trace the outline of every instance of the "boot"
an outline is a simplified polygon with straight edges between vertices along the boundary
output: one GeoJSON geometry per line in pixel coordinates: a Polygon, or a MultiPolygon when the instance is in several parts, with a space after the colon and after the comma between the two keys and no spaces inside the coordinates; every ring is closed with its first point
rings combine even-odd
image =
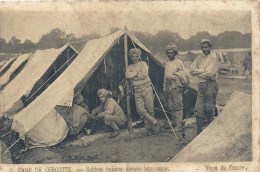
{"type": "Polygon", "coordinates": [[[171,124],[173,128],[177,127],[177,124],[176,119],[177,121],[176,117],[175,112],[174,110],[170,110],[170,112],[172,116],[172,123],[171,124]]]}
{"type": "Polygon", "coordinates": [[[155,135],[159,133],[161,129],[161,125],[162,126],[160,122],[157,122],[154,126],[154,130],[153,128],[154,132],[155,135]]]}
{"type": "Polygon", "coordinates": [[[108,123],[107,121],[107,125],[108,125],[115,131],[119,130],[119,127],[115,124],[116,123],[111,121],[108,123]]]}
{"type": "Polygon", "coordinates": [[[144,119],[144,123],[146,132],[146,135],[149,136],[153,135],[153,131],[152,130],[153,124],[152,124],[146,119],[144,119]]]}
{"type": "Polygon", "coordinates": [[[157,120],[151,115],[147,113],[147,114],[144,115],[144,118],[150,122],[150,123],[155,124],[157,123],[157,120]]]}
{"type": "Polygon", "coordinates": [[[113,138],[118,136],[120,134],[120,130],[116,130],[112,132],[109,136],[109,138],[113,138]]]}
{"type": "Polygon", "coordinates": [[[203,129],[203,118],[198,116],[196,116],[197,130],[197,135],[199,135],[203,129]]]}

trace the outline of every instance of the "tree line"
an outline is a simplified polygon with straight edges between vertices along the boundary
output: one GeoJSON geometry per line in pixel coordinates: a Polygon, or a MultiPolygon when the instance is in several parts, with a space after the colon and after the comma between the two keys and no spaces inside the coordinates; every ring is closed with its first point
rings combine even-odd
{"type": "MultiPolygon", "coordinates": [[[[188,39],[184,39],[177,33],[167,30],[163,30],[154,35],[144,32],[134,32],[135,36],[152,52],[156,54],[160,54],[164,53],[164,48],[169,42],[173,42],[177,44],[179,51],[195,50],[200,49],[199,40],[205,38],[211,40],[213,45],[213,49],[232,48],[251,48],[251,33],[242,34],[241,32],[228,31],[221,33],[215,36],[210,34],[207,32],[199,32],[188,39]]],[[[92,33],[84,35],[77,37],[72,33],[68,34],[64,31],[59,28],[55,28],[50,31],[42,36],[37,43],[32,42],[31,40],[27,39],[23,42],[14,36],[7,42],[4,38],[0,38],[0,53],[12,53],[16,54],[23,53],[28,53],[39,49],[60,48],[68,42],[74,42],[94,39],[100,37],[100,35],[96,33],[92,33]]],[[[110,34],[120,29],[119,28],[110,28],[110,34]]],[[[75,45],[77,49],[82,45],[75,45]]]]}

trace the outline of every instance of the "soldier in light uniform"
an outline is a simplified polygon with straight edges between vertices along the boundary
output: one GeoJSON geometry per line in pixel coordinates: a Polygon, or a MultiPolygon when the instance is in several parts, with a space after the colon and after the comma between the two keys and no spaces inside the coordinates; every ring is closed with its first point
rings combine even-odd
{"type": "Polygon", "coordinates": [[[168,110],[172,115],[172,127],[177,127],[177,130],[180,130],[181,126],[181,122],[183,117],[183,104],[182,100],[183,94],[183,90],[182,77],[179,75],[183,75],[187,76],[185,69],[181,60],[176,57],[178,53],[177,47],[174,43],[170,43],[170,44],[166,46],[165,50],[168,57],[170,61],[167,62],[165,66],[165,71],[163,88],[165,95],[167,99],[168,110]]]}
{"type": "Polygon", "coordinates": [[[151,81],[148,75],[148,67],[146,63],[139,60],[141,56],[141,52],[138,48],[134,48],[129,50],[129,54],[132,62],[132,64],[128,66],[125,75],[126,78],[131,81],[134,88],[135,97],[135,101],[137,112],[140,116],[144,118],[145,126],[145,127],[147,131],[147,135],[157,134],[158,133],[160,129],[160,125],[158,121],[154,118],[154,95],[151,83],[151,81]]]}
{"type": "Polygon", "coordinates": [[[99,89],[97,92],[97,94],[101,103],[92,111],[91,116],[93,118],[97,117],[98,118],[102,118],[107,126],[110,126],[113,130],[113,131],[109,137],[111,138],[116,137],[120,134],[120,129],[118,128],[124,126],[127,121],[127,118],[123,111],[116,101],[112,98],[108,97],[112,95],[111,91],[109,91],[105,89],[99,89]]]}
{"type": "Polygon", "coordinates": [[[216,80],[217,80],[217,75],[219,66],[219,62],[217,57],[216,56],[216,55],[211,52],[211,44],[210,40],[206,39],[204,39],[200,41],[201,47],[203,54],[195,59],[193,63],[191,64],[190,69],[191,69],[190,74],[193,76],[197,76],[199,81],[198,88],[198,93],[195,108],[195,113],[197,124],[197,134],[198,134],[202,131],[203,127],[203,118],[205,118],[207,122],[207,124],[209,124],[213,121],[215,113],[216,99],[218,91],[218,88],[216,80]]]}

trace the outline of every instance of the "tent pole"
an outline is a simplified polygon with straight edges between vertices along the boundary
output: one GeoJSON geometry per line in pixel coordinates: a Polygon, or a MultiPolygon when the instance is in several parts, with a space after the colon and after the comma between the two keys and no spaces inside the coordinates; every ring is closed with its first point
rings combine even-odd
{"type": "MultiPolygon", "coordinates": [[[[132,126],[132,118],[130,104],[130,95],[128,94],[129,92],[129,83],[130,82],[126,81],[128,83],[126,83],[127,103],[127,109],[128,125],[128,130],[131,135],[133,129],[132,126]]],[[[125,59],[125,66],[127,69],[128,65],[128,50],[127,39],[127,35],[125,32],[124,37],[124,43],[125,59]]]]}

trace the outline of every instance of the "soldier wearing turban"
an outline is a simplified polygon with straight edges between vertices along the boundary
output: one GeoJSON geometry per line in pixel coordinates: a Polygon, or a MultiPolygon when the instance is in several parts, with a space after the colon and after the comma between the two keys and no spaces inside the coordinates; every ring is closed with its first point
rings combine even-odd
{"type": "Polygon", "coordinates": [[[129,53],[132,64],[127,67],[125,75],[127,79],[131,81],[134,88],[135,97],[135,101],[137,112],[140,116],[144,118],[145,126],[147,133],[147,135],[157,134],[159,131],[161,126],[158,121],[154,118],[154,95],[151,83],[151,81],[148,74],[148,65],[144,62],[139,60],[141,56],[141,50],[137,49],[138,48],[134,48],[129,50],[129,53]]]}
{"type": "Polygon", "coordinates": [[[165,68],[164,82],[163,89],[167,100],[168,110],[172,115],[172,125],[175,129],[176,126],[178,131],[181,129],[181,123],[183,116],[183,105],[182,100],[183,94],[182,96],[183,91],[182,76],[187,76],[185,69],[181,60],[176,57],[178,52],[177,45],[173,43],[169,43],[165,48],[166,54],[170,60],[166,63],[165,68]]]}
{"type": "Polygon", "coordinates": [[[111,91],[109,91],[105,89],[99,89],[97,92],[98,97],[101,103],[101,104],[94,109],[91,114],[92,118],[93,117],[97,116],[97,118],[101,118],[103,119],[105,124],[109,126],[113,129],[113,133],[108,137],[112,138],[117,136],[120,134],[120,130],[119,127],[121,127],[125,124],[127,120],[126,116],[121,108],[116,101],[112,98],[109,97],[112,95],[111,91]]]}
{"type": "Polygon", "coordinates": [[[134,53],[138,54],[139,58],[141,55],[141,50],[137,48],[133,48],[129,50],[129,53],[131,57],[134,53]]]}

